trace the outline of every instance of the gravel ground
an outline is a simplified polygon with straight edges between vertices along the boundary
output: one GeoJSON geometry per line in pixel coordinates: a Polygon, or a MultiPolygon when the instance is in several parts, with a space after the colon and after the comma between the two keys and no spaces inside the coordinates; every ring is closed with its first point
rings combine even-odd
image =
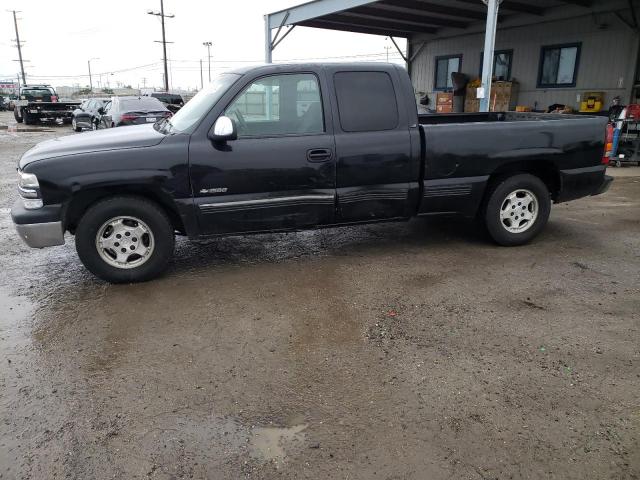
{"type": "MultiPolygon", "coordinates": [[[[70,133],[70,127],[52,126],[21,133],[0,129],[0,478],[19,479],[339,478],[346,479],[640,479],[640,168],[613,169],[617,178],[608,194],[554,207],[548,229],[531,245],[518,248],[497,248],[464,220],[422,220],[290,234],[227,238],[194,245],[179,239],[175,259],[166,277],[146,284],[112,286],[94,279],[78,262],[70,236],[65,246],[32,251],[18,241],[7,210],[15,198],[15,165],[21,154],[39,141],[70,133]]],[[[0,124],[11,122],[10,114],[0,113],[0,124]]]]}

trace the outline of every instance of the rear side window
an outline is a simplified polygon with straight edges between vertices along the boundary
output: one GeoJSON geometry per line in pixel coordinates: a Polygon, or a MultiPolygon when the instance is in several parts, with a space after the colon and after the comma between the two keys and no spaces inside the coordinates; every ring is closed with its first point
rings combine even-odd
{"type": "Polygon", "coordinates": [[[153,110],[162,111],[166,109],[161,102],[157,99],[152,97],[141,97],[137,99],[126,99],[121,101],[121,107],[123,111],[128,110],[133,111],[141,109],[148,110],[153,110]]]}
{"type": "Polygon", "coordinates": [[[396,129],[399,118],[396,96],[390,76],[385,72],[339,72],[334,75],[334,82],[338,103],[340,122],[343,131],[348,132],[379,131],[396,129]]]}

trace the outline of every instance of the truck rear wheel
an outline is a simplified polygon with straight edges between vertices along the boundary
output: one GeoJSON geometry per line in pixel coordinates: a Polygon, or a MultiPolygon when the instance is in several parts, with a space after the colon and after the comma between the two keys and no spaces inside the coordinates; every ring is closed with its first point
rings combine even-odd
{"type": "Polygon", "coordinates": [[[23,120],[25,125],[32,125],[36,123],[36,121],[37,117],[35,117],[31,114],[29,113],[25,110],[23,110],[22,113],[23,120]]]}
{"type": "Polygon", "coordinates": [[[75,232],[77,253],[85,267],[98,277],[112,283],[130,283],[150,280],[160,275],[166,268],[174,250],[174,230],[168,217],[161,207],[145,198],[130,196],[117,196],[100,201],[87,210],[80,221],[75,232]]]}
{"type": "Polygon", "coordinates": [[[514,246],[526,244],[539,234],[548,221],[551,205],[550,193],[546,186],[539,178],[529,174],[519,174],[505,178],[493,186],[487,199],[484,210],[484,222],[491,237],[499,244],[505,246],[514,246]]]}
{"type": "Polygon", "coordinates": [[[18,107],[15,107],[14,110],[14,117],[17,123],[23,123],[23,118],[18,107]]]}

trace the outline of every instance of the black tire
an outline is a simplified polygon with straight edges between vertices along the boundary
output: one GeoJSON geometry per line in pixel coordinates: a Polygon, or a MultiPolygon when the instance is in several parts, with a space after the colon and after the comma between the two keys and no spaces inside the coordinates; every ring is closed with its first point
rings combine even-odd
{"type": "Polygon", "coordinates": [[[37,118],[23,110],[23,114],[24,124],[27,125],[32,125],[36,123],[36,120],[37,118]]]}
{"type": "Polygon", "coordinates": [[[17,123],[23,123],[23,118],[20,114],[18,107],[14,108],[14,117],[17,123]]]}
{"type": "Polygon", "coordinates": [[[503,246],[516,246],[526,244],[538,235],[547,223],[551,207],[551,199],[549,190],[546,186],[538,177],[528,174],[518,174],[498,180],[490,189],[483,211],[483,217],[484,223],[490,235],[494,241],[503,246]],[[529,192],[535,200],[535,206],[525,208],[526,201],[519,202],[517,195],[513,201],[508,200],[509,196],[516,192],[529,200],[529,192]],[[535,207],[536,214],[533,220],[525,220],[519,210],[529,216],[535,207]],[[502,220],[501,213],[503,211],[513,217],[502,220]],[[512,231],[522,227],[522,231],[512,231]]]}
{"type": "Polygon", "coordinates": [[[142,197],[130,196],[116,196],[99,201],[88,209],[81,219],[76,229],[75,236],[76,248],[79,258],[88,270],[98,277],[110,283],[128,283],[148,281],[161,275],[166,268],[173,254],[174,248],[174,231],[170,219],[162,208],[155,203],[142,197]],[[122,216],[134,217],[147,225],[152,234],[154,248],[147,260],[139,266],[126,269],[113,266],[103,259],[96,245],[96,239],[99,231],[103,225],[111,219],[122,216]]]}

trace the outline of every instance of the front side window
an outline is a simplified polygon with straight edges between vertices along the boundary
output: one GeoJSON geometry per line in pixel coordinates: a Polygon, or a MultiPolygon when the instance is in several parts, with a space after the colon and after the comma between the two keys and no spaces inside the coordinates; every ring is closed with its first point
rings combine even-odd
{"type": "Polygon", "coordinates": [[[225,110],[225,115],[235,120],[240,138],[246,136],[302,135],[324,133],[324,123],[319,84],[315,75],[305,73],[267,76],[256,80],[243,90],[225,110]]]}
{"type": "Polygon", "coordinates": [[[452,81],[451,74],[456,72],[460,72],[461,67],[462,55],[454,55],[450,56],[446,56],[436,57],[435,74],[435,90],[441,90],[452,89],[453,85],[452,81]]]}
{"type": "Polygon", "coordinates": [[[542,48],[538,85],[539,88],[557,87],[573,87],[576,85],[577,71],[581,44],[574,44],[555,46],[547,46],[542,48]]]}

